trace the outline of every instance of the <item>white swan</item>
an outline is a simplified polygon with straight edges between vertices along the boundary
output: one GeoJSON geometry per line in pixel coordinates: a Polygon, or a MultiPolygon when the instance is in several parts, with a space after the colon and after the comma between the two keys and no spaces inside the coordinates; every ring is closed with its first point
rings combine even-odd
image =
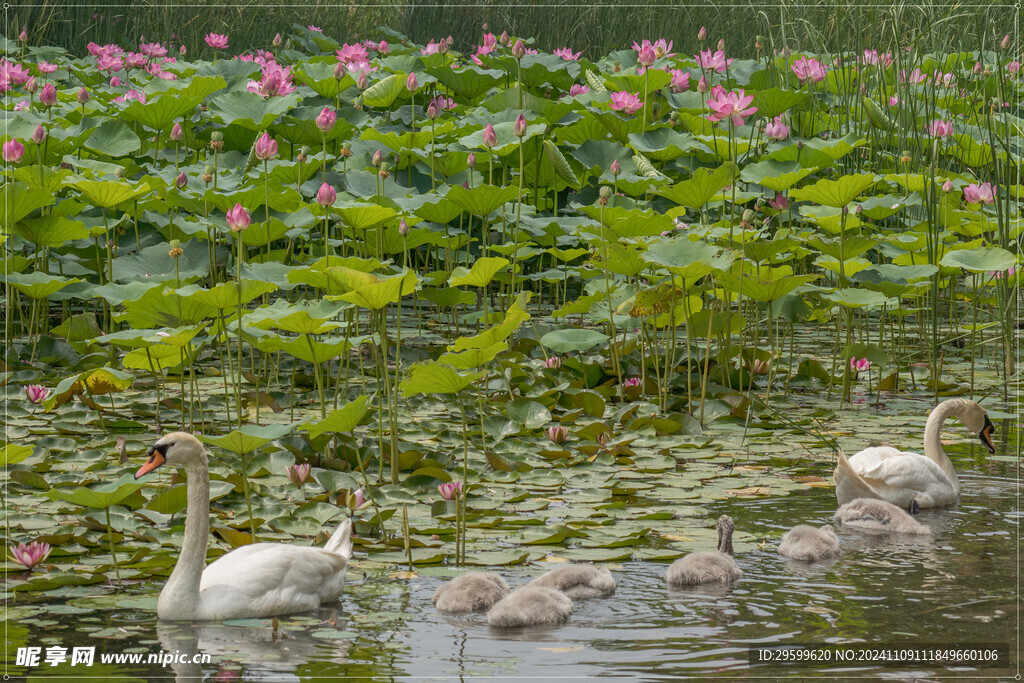
{"type": "Polygon", "coordinates": [[[841,554],[839,541],[831,525],[824,525],[821,529],[805,525],[798,525],[790,530],[782,537],[778,550],[780,555],[793,559],[811,562],[836,557],[841,554]]]}
{"type": "Polygon", "coordinates": [[[515,590],[494,605],[487,613],[487,621],[490,626],[511,628],[559,624],[567,620],[572,613],[573,603],[565,594],[553,588],[528,584],[515,590]]]}
{"type": "Polygon", "coordinates": [[[160,619],[196,621],[267,617],[309,611],[338,599],[342,592],[347,565],[352,553],[352,526],[350,521],[343,522],[322,548],[270,543],[248,545],[229,552],[204,568],[209,537],[209,481],[207,457],[203,446],[193,435],[175,431],[160,438],[149,451],[149,460],[135,473],[137,479],[165,464],[185,468],[187,483],[187,513],[184,540],[178,560],[158,599],[157,614],[160,619]]]}
{"type": "Polygon", "coordinates": [[[503,577],[489,572],[476,571],[469,572],[439,586],[432,597],[432,602],[440,612],[463,612],[486,611],[508,594],[510,589],[503,577]]]}
{"type": "Polygon", "coordinates": [[[550,571],[531,581],[528,585],[536,587],[546,587],[553,588],[563,593],[572,600],[608,597],[614,593],[616,588],[616,583],[609,569],[605,568],[599,569],[591,564],[568,564],[550,571]]]}
{"type": "Polygon", "coordinates": [[[926,535],[930,533],[930,528],[915,521],[905,510],[883,500],[867,498],[859,498],[841,506],[834,515],[835,519],[844,525],[868,531],[888,533],[889,532],[926,535]]]}
{"type": "Polygon", "coordinates": [[[683,586],[710,583],[723,583],[737,580],[742,576],[742,572],[733,559],[732,537],[734,526],[732,518],[726,515],[721,515],[717,523],[719,539],[717,551],[702,551],[692,552],[674,562],[666,572],[666,582],[671,586],[683,586]]]}
{"type": "Polygon", "coordinates": [[[907,508],[916,500],[921,509],[953,504],[959,495],[960,485],[953,465],[944,452],[940,439],[941,427],[947,417],[956,416],[973,433],[977,433],[982,443],[991,454],[995,452],[992,437],[994,427],[983,408],[975,402],[967,399],[951,399],[937,405],[929,414],[924,433],[924,455],[885,446],[867,448],[847,459],[840,450],[835,475],[837,501],[841,505],[858,498],[875,498],[887,501],[902,508],[907,508]]]}

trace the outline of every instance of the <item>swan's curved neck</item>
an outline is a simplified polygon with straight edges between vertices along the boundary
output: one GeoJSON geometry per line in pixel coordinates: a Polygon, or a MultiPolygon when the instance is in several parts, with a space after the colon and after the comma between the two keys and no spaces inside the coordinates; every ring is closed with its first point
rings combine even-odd
{"type": "Polygon", "coordinates": [[[732,540],[732,530],[727,528],[725,529],[719,528],[719,539],[718,550],[723,553],[731,556],[734,554],[732,540]]]}
{"type": "Polygon", "coordinates": [[[924,434],[924,444],[925,456],[939,465],[949,478],[955,488],[959,493],[959,482],[954,466],[944,451],[941,441],[941,432],[943,423],[949,416],[957,414],[960,407],[955,400],[941,403],[932,410],[927,421],[924,434]]]}
{"type": "Polygon", "coordinates": [[[160,596],[160,600],[174,606],[175,611],[194,613],[198,609],[200,586],[203,571],[205,567],[210,525],[209,518],[209,479],[208,468],[205,462],[199,462],[186,467],[187,487],[187,506],[184,539],[178,560],[160,596]]]}

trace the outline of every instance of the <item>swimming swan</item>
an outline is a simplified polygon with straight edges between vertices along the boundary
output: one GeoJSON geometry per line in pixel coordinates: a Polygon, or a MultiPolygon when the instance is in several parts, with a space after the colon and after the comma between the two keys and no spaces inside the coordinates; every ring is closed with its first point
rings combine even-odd
{"type": "Polygon", "coordinates": [[[866,498],[859,498],[841,506],[835,514],[835,519],[844,525],[868,531],[905,533],[926,535],[930,533],[930,529],[914,520],[906,511],[888,502],[876,499],[866,498]]]}
{"type": "Polygon", "coordinates": [[[175,431],[160,438],[149,450],[149,460],[135,473],[136,480],[165,464],[185,469],[187,481],[187,513],[183,545],[177,562],[158,599],[157,614],[160,619],[196,621],[267,617],[315,610],[321,605],[338,600],[342,593],[347,565],[352,553],[352,523],[347,520],[341,524],[322,548],[276,543],[259,543],[236,548],[205,567],[209,531],[210,495],[207,457],[202,443],[190,434],[175,431]]]}
{"type": "Polygon", "coordinates": [[[733,518],[722,514],[717,523],[718,539],[718,551],[702,551],[692,552],[674,562],[667,571],[665,577],[668,584],[672,586],[681,586],[734,581],[742,577],[742,572],[733,559],[732,537],[734,526],[733,518]]]}
{"type": "Polygon", "coordinates": [[[570,564],[555,569],[531,581],[528,585],[539,587],[548,587],[553,588],[563,593],[572,600],[608,597],[614,593],[616,588],[616,582],[607,568],[599,569],[591,564],[570,564]]]}
{"type": "Polygon", "coordinates": [[[490,572],[475,571],[469,572],[439,586],[432,597],[432,602],[438,610],[445,612],[463,612],[486,611],[509,593],[509,587],[502,577],[490,572]]]}
{"type": "Polygon", "coordinates": [[[487,623],[492,626],[510,628],[559,624],[567,620],[573,609],[572,601],[563,593],[551,587],[537,586],[531,583],[514,590],[490,609],[487,614],[487,623]]]}
{"type": "Polygon", "coordinates": [[[983,408],[975,402],[967,399],[951,399],[937,405],[929,414],[924,433],[924,455],[885,446],[867,448],[847,459],[840,450],[835,474],[837,502],[842,505],[858,498],[877,498],[906,509],[916,500],[921,509],[949,505],[955,502],[959,494],[960,486],[954,467],[944,452],[940,439],[941,427],[947,417],[956,416],[972,432],[977,434],[989,453],[996,452],[991,438],[995,428],[983,408]]]}
{"type": "Polygon", "coordinates": [[[825,525],[819,529],[805,525],[798,525],[789,531],[782,537],[778,550],[779,554],[789,558],[811,562],[840,556],[840,548],[839,541],[830,525],[825,525]]]}

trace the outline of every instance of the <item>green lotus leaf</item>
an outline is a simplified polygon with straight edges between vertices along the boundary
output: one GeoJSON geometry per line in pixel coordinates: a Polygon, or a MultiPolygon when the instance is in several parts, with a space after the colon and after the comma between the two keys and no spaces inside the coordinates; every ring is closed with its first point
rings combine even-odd
{"type": "Polygon", "coordinates": [[[405,86],[408,74],[402,73],[394,73],[374,83],[363,92],[363,102],[364,106],[380,108],[389,108],[406,91],[405,86]]]}
{"type": "Polygon", "coordinates": [[[500,341],[488,347],[482,348],[471,348],[459,353],[446,353],[437,358],[439,362],[449,364],[459,370],[478,368],[490,362],[499,354],[508,349],[508,342],[500,341]]]}
{"type": "Polygon", "coordinates": [[[806,168],[795,162],[784,162],[771,159],[747,165],[740,174],[740,178],[746,182],[758,184],[776,192],[783,192],[788,189],[808,175],[813,172],[814,168],[806,168]]]}
{"type": "Polygon", "coordinates": [[[264,98],[258,94],[239,90],[213,97],[210,102],[210,112],[224,124],[237,124],[250,130],[261,131],[266,129],[281,115],[295,106],[300,100],[295,92],[284,96],[264,98]]]}
{"type": "Polygon", "coordinates": [[[365,204],[353,202],[335,206],[332,210],[346,226],[354,230],[366,230],[377,226],[396,217],[397,213],[394,209],[376,204],[365,204]]]}
{"type": "Polygon", "coordinates": [[[490,284],[498,272],[502,271],[510,265],[510,261],[506,258],[496,257],[479,257],[469,271],[462,267],[457,268],[449,279],[448,284],[454,287],[461,286],[469,286],[483,288],[490,284]]]}
{"type": "Polygon", "coordinates": [[[149,192],[151,188],[144,179],[137,187],[123,181],[103,181],[81,180],[70,184],[70,186],[80,191],[89,202],[98,207],[110,208],[122,203],[142,196],[149,192]]]}
{"type": "Polygon", "coordinates": [[[362,307],[374,310],[379,310],[390,304],[398,302],[402,296],[413,293],[417,283],[416,273],[408,271],[403,275],[390,278],[363,286],[353,291],[341,294],[339,298],[362,307]]]}
{"type": "Polygon", "coordinates": [[[1017,259],[1012,253],[999,247],[977,247],[970,249],[960,249],[947,252],[940,261],[941,266],[961,268],[968,272],[975,273],[982,273],[996,271],[1005,271],[1017,265],[1017,259]]]}
{"type": "Polygon", "coordinates": [[[656,193],[682,206],[694,209],[700,209],[706,204],[720,191],[733,182],[733,168],[731,164],[727,164],[715,169],[695,169],[691,178],[671,186],[659,188],[656,193]]]}
{"type": "Polygon", "coordinates": [[[39,246],[60,247],[71,241],[88,238],[90,234],[82,222],[72,220],[60,215],[49,214],[36,219],[25,219],[18,222],[14,227],[15,233],[22,238],[39,246]]]}
{"type": "Polygon", "coordinates": [[[113,157],[121,157],[138,151],[141,146],[141,140],[129,126],[115,118],[108,118],[103,121],[88,138],[84,144],[86,148],[96,153],[113,157]]]}
{"type": "Polygon", "coordinates": [[[491,69],[485,69],[476,65],[470,64],[455,70],[449,66],[429,67],[425,72],[433,76],[457,96],[469,100],[474,99],[504,81],[505,76],[502,72],[491,69]]]}
{"type": "Polygon", "coordinates": [[[406,397],[422,394],[443,394],[458,393],[486,375],[485,371],[459,373],[453,366],[433,361],[427,361],[411,365],[404,380],[400,383],[399,388],[406,397]]]}
{"type": "Polygon", "coordinates": [[[339,93],[343,92],[356,83],[350,74],[346,73],[342,79],[336,79],[334,73],[335,65],[327,62],[308,62],[294,68],[293,72],[297,80],[311,88],[320,96],[329,99],[334,99],[339,93]]]}
{"type": "Polygon", "coordinates": [[[271,441],[282,437],[291,431],[292,425],[275,424],[266,426],[244,425],[240,429],[236,429],[227,434],[218,437],[203,435],[199,437],[203,442],[219,447],[236,454],[244,454],[257,450],[271,441]]]}
{"type": "Polygon", "coordinates": [[[4,210],[0,212],[0,223],[4,228],[8,228],[27,216],[35,210],[55,203],[56,199],[53,192],[39,188],[31,188],[22,181],[4,184],[2,198],[4,210]]]}
{"type": "Polygon", "coordinates": [[[5,278],[8,284],[27,296],[34,299],[41,299],[46,298],[67,286],[80,281],[76,278],[66,278],[56,275],[48,275],[40,272],[24,273],[9,273],[5,278]]]}
{"type": "Polygon", "coordinates": [[[369,402],[366,396],[359,396],[342,407],[333,411],[325,418],[319,421],[302,423],[297,426],[298,430],[308,432],[311,438],[316,438],[324,433],[349,433],[355,429],[369,410],[369,402]]]}
{"type": "Polygon", "coordinates": [[[790,199],[798,201],[808,201],[835,208],[844,208],[868,188],[876,184],[878,178],[873,174],[867,173],[865,174],[851,174],[842,176],[838,180],[822,179],[812,185],[799,188],[790,191],[790,199]]]}
{"type": "Polygon", "coordinates": [[[556,353],[584,352],[608,341],[610,337],[603,333],[586,329],[564,329],[547,333],[541,339],[541,343],[548,349],[556,353]]]}
{"type": "Polygon", "coordinates": [[[240,305],[245,305],[265,294],[275,291],[279,288],[273,283],[260,280],[248,279],[241,280],[241,296],[239,296],[239,285],[237,281],[233,280],[220,283],[209,289],[193,285],[175,290],[177,294],[189,300],[193,300],[215,309],[228,310],[234,309],[240,305]]]}

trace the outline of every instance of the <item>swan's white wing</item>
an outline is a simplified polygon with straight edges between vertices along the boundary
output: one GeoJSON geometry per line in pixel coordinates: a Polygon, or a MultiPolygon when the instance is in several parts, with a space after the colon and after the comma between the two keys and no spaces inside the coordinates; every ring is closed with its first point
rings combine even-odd
{"type": "Polygon", "coordinates": [[[200,612],[206,620],[277,615],[313,610],[321,604],[334,601],[341,595],[348,558],[319,548],[279,544],[255,544],[240,548],[221,557],[204,569],[200,589],[200,612]]]}
{"type": "Polygon", "coordinates": [[[941,506],[954,502],[956,498],[956,491],[951,481],[939,465],[921,454],[900,451],[890,447],[876,447],[863,450],[848,459],[852,468],[877,497],[904,508],[914,499],[923,507],[941,506]]]}

